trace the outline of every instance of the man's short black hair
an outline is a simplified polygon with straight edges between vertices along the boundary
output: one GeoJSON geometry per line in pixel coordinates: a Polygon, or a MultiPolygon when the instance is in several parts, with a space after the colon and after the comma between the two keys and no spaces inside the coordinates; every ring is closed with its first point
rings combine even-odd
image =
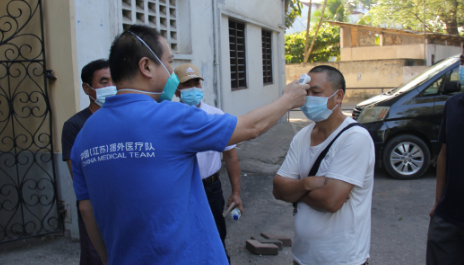
{"type": "Polygon", "coordinates": [[[332,84],[332,88],[335,90],[342,89],[345,93],[346,91],[346,83],[343,74],[337,69],[331,66],[325,65],[319,65],[310,70],[309,73],[321,73],[325,72],[327,75],[327,80],[332,84]]]}
{"type": "Polygon", "coordinates": [[[129,79],[135,76],[139,68],[138,64],[141,58],[146,57],[153,61],[154,63],[159,65],[160,63],[147,47],[138,39],[132,34],[135,34],[141,38],[161,60],[163,52],[162,45],[159,40],[160,34],[157,30],[144,25],[132,25],[129,29],[125,31],[120,35],[116,37],[112,44],[110,51],[109,60],[110,70],[113,82],[118,83],[119,81],[129,79]]]}
{"type": "Polygon", "coordinates": [[[104,59],[99,59],[91,62],[86,65],[82,68],[81,75],[81,79],[83,83],[86,83],[92,86],[93,86],[92,82],[94,77],[95,72],[102,69],[107,68],[109,67],[109,63],[108,60],[104,59]]]}

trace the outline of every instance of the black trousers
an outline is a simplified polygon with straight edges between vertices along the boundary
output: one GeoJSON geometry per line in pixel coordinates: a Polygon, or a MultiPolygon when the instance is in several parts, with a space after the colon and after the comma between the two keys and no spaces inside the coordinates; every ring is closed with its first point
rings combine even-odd
{"type": "Polygon", "coordinates": [[[446,221],[434,213],[430,221],[427,242],[426,265],[464,265],[464,229],[446,221]]]}
{"type": "MultiPolygon", "coordinates": [[[[218,179],[212,183],[207,184],[203,183],[207,197],[217,228],[225,250],[227,255],[225,244],[225,239],[227,234],[226,227],[225,218],[223,217],[223,213],[225,205],[225,202],[223,194],[222,187],[221,183],[219,179],[218,179]]],[[[228,255],[227,256],[230,264],[230,259],[228,255]]]]}
{"type": "Polygon", "coordinates": [[[80,240],[81,253],[80,254],[80,265],[101,265],[103,264],[96,250],[91,242],[86,230],[86,228],[81,214],[79,210],[79,201],[77,201],[76,206],[77,204],[78,214],[78,221],[80,240]]]}

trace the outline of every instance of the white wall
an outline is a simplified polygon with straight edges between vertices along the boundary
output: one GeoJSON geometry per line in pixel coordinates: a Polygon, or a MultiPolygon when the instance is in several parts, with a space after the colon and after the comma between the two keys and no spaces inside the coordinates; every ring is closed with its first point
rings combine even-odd
{"type": "Polygon", "coordinates": [[[285,67],[283,38],[284,38],[282,1],[275,0],[269,1],[264,5],[262,1],[257,0],[253,1],[247,0],[225,0],[219,7],[221,13],[220,24],[220,39],[221,49],[220,53],[221,65],[221,90],[223,106],[222,107],[223,111],[237,116],[245,114],[252,110],[270,103],[275,100],[280,96],[282,88],[285,82],[285,67]],[[247,89],[232,91],[231,87],[230,70],[230,61],[229,38],[228,24],[229,18],[244,22],[246,25],[245,33],[247,70],[247,89]],[[273,31],[272,40],[272,48],[273,56],[272,60],[273,72],[273,84],[263,86],[262,63],[262,53],[261,32],[262,28],[273,31]]]}
{"type": "MultiPolygon", "coordinates": [[[[91,61],[103,58],[107,59],[109,55],[109,51],[114,33],[113,27],[111,29],[110,14],[107,10],[111,10],[110,0],[75,0],[76,41],[77,43],[77,58],[79,73],[79,77],[83,67],[91,61]]],[[[88,97],[80,86],[80,109],[87,108],[90,102],[88,97]]],[[[81,86],[83,82],[79,79],[81,86]]]]}
{"type": "Polygon", "coordinates": [[[433,44],[427,44],[427,66],[432,66],[432,62],[431,58],[433,53],[435,55],[434,60],[435,63],[443,59],[462,53],[462,46],[449,46],[433,44]]]}
{"type": "MultiPolygon", "coordinates": [[[[204,79],[203,86],[205,103],[216,106],[234,115],[240,115],[271,102],[278,98],[285,80],[284,39],[283,0],[266,1],[264,5],[262,0],[177,0],[178,13],[177,24],[179,37],[182,41],[179,45],[179,52],[174,54],[174,67],[184,63],[192,63],[198,66],[204,79]],[[232,92],[230,86],[230,78],[228,24],[228,16],[247,22],[247,57],[248,89],[232,92]],[[273,31],[273,70],[274,84],[263,86],[262,77],[261,28],[273,31]]],[[[78,67],[79,71],[90,61],[108,57],[112,39],[119,33],[121,20],[119,5],[119,0],[75,0],[75,11],[78,67]]],[[[80,100],[80,109],[86,108],[89,103],[88,97],[79,86],[80,100]]]]}

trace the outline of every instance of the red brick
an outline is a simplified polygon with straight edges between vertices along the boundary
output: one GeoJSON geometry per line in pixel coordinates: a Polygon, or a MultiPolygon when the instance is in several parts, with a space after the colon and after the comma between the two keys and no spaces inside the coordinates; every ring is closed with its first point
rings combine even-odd
{"type": "Polygon", "coordinates": [[[284,247],[291,247],[292,245],[292,239],[290,238],[289,237],[276,235],[270,232],[262,232],[261,235],[262,236],[267,239],[274,239],[282,241],[284,247]]]}
{"type": "Polygon", "coordinates": [[[283,245],[282,241],[275,239],[264,239],[263,237],[259,236],[252,236],[251,239],[254,239],[258,241],[263,244],[272,244],[276,245],[279,249],[280,250],[282,250],[283,246],[283,245]]]}
{"type": "Polygon", "coordinates": [[[272,244],[263,244],[256,240],[250,239],[246,241],[246,248],[251,252],[255,254],[262,255],[277,255],[279,250],[279,249],[276,245],[272,244]]]}

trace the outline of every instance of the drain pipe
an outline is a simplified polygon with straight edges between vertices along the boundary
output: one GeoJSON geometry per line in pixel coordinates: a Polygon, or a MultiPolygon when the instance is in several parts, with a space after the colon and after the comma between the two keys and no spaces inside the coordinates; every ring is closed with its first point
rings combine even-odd
{"type": "Polygon", "coordinates": [[[223,101],[221,87],[221,78],[222,76],[220,64],[220,42],[219,27],[218,14],[219,16],[218,8],[216,0],[212,0],[212,5],[213,27],[213,32],[214,58],[213,85],[216,89],[216,107],[222,110],[223,105],[223,101]]]}

